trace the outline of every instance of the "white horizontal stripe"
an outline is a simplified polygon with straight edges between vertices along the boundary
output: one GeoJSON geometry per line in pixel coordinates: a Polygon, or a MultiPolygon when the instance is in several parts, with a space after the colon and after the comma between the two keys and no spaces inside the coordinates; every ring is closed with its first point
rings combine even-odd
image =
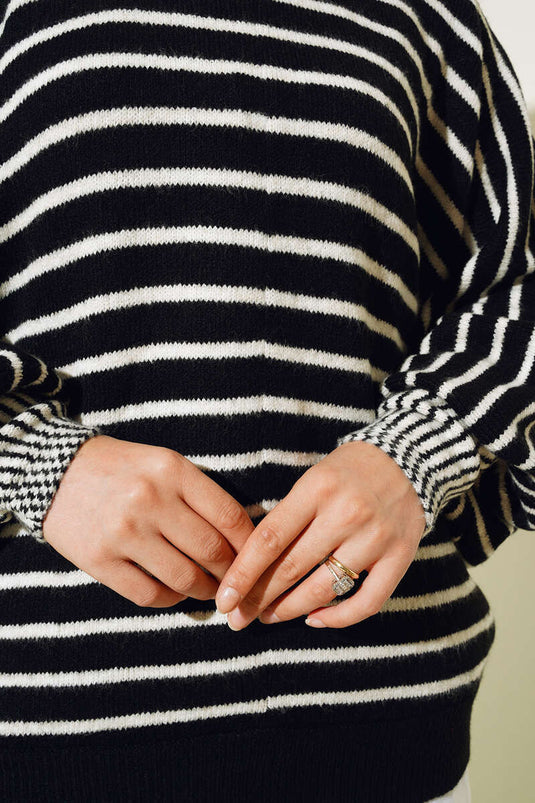
{"type": "Polygon", "coordinates": [[[378,282],[387,286],[396,292],[411,311],[416,312],[418,305],[417,299],[401,278],[399,274],[374,260],[359,248],[333,241],[279,234],[271,234],[254,229],[195,225],[191,226],[175,226],[147,227],[136,229],[125,229],[101,233],[79,240],[35,259],[25,268],[0,285],[0,295],[4,297],[25,286],[33,280],[90,256],[122,248],[145,247],[183,243],[206,244],[251,248],[268,253],[274,252],[329,261],[343,262],[362,269],[378,282]]]}
{"type": "Polygon", "coordinates": [[[333,201],[353,207],[369,215],[386,228],[398,235],[415,254],[419,254],[418,238],[405,222],[389,209],[368,194],[346,186],[324,181],[315,181],[305,176],[295,178],[290,176],[211,168],[146,168],[110,171],[88,175],[53,189],[38,197],[19,214],[0,227],[0,244],[22,231],[38,217],[53,209],[92,194],[127,188],[151,188],[163,186],[215,186],[223,188],[236,187],[254,190],[272,194],[283,194],[326,201],[333,201]]]}
{"type": "Polygon", "coordinates": [[[0,591],[11,591],[19,589],[70,588],[99,584],[97,580],[82,570],[76,570],[74,571],[59,572],[49,571],[32,571],[16,572],[0,575],[0,591]]]}
{"type": "MultiPolygon", "coordinates": [[[[144,65],[146,68],[155,66],[152,62],[155,59],[168,59],[172,57],[154,55],[143,57],[138,54],[130,54],[133,63],[123,63],[129,54],[102,54],[102,59],[109,59],[113,58],[121,63],[94,63],[99,58],[96,54],[91,56],[92,61],[89,65],[89,68],[97,67],[120,66],[118,67],[131,66],[140,66],[138,63],[140,58],[151,58],[151,63],[144,65]]],[[[453,131],[447,129],[447,142],[448,146],[453,153],[460,161],[471,176],[473,169],[473,160],[469,152],[462,144],[453,131]]],[[[347,126],[342,126],[329,123],[324,123],[316,121],[302,120],[300,124],[299,136],[308,136],[312,125],[327,127],[329,130],[327,138],[332,140],[336,140],[336,130],[340,129],[343,133],[343,140],[347,138],[347,132],[353,130],[347,126]]],[[[423,164],[420,158],[417,161],[417,169],[421,174],[424,181],[428,182],[432,180],[431,186],[438,200],[447,197],[447,194],[432,175],[428,168],[422,171],[423,164]]],[[[69,70],[64,66],[72,64],[70,62],[65,62],[61,65],[57,65],[45,71],[45,84],[50,80],[54,80],[64,74],[68,74],[69,70]],[[52,77],[48,75],[51,70],[55,71],[52,77]]],[[[17,96],[24,91],[30,93],[36,91],[34,84],[38,83],[37,90],[41,85],[38,81],[39,75],[29,82],[27,90],[22,89],[12,96],[12,102],[17,105],[24,100],[24,97],[20,98],[17,96]]],[[[212,71],[215,63],[221,66],[220,72],[230,72],[229,63],[217,62],[209,60],[203,63],[204,67],[203,72],[208,72],[212,71]]],[[[441,135],[445,136],[444,132],[445,128],[444,124],[434,114],[432,121],[441,135]]],[[[252,68],[256,67],[257,71],[261,71],[259,77],[266,79],[266,74],[267,65],[248,65],[252,68]]],[[[255,117],[264,117],[262,115],[244,112],[239,113],[245,115],[250,128],[250,121],[255,117]]],[[[243,63],[239,62],[233,66],[234,71],[245,72],[243,63]]],[[[397,165],[397,169],[402,171],[406,169],[402,161],[401,162],[396,155],[397,165]]],[[[381,158],[385,158],[386,151],[384,143],[380,146],[381,158]]],[[[231,110],[226,110],[218,113],[228,118],[231,113],[231,110]]],[[[163,69],[169,69],[170,65],[164,64],[163,69]]],[[[413,109],[417,114],[417,107],[414,103],[413,109]]],[[[272,67],[272,71],[278,71],[281,69],[272,67]]],[[[217,113],[215,110],[210,110],[210,113],[217,113]]],[[[228,121],[223,123],[225,125],[231,124],[228,121]]],[[[189,70],[194,67],[190,63],[189,70]]],[[[254,70],[250,69],[249,71],[252,75],[254,70]]],[[[83,59],[89,58],[87,57],[80,57],[83,59]]],[[[190,59],[188,63],[195,60],[190,59]]],[[[206,117],[207,112],[203,110],[206,117]]],[[[304,83],[309,83],[308,79],[304,83]]],[[[73,65],[82,68],[79,65],[73,65]]],[[[8,108],[8,113],[11,113],[8,108]]],[[[72,62],[77,61],[73,59],[72,62]]],[[[412,185],[410,185],[412,192],[412,185]]]]}
{"type": "Polygon", "coordinates": [[[320,691],[297,694],[284,694],[253,700],[182,709],[105,717],[85,720],[25,721],[0,721],[0,736],[69,735],[139,727],[158,726],[180,722],[189,722],[249,714],[257,715],[280,709],[332,705],[354,705],[391,700],[424,699],[440,695],[446,698],[449,692],[479,682],[488,659],[488,655],[471,670],[449,678],[406,686],[389,686],[375,689],[340,691],[320,691]]]}
{"type": "Polygon", "coordinates": [[[465,582],[459,585],[421,595],[409,597],[391,597],[387,599],[381,608],[381,613],[405,612],[425,609],[453,603],[457,601],[466,599],[477,587],[477,586],[471,575],[465,582]]]}
{"type": "Polygon", "coordinates": [[[259,288],[225,285],[185,284],[170,285],[142,287],[95,296],[54,313],[25,321],[4,335],[12,342],[46,332],[52,332],[90,317],[142,305],[151,306],[158,303],[214,302],[255,305],[261,307],[281,307],[311,314],[332,315],[358,321],[377,334],[391,340],[404,353],[407,348],[396,327],[373,316],[363,305],[328,297],[319,297],[280,291],[272,288],[259,288]]]}
{"type": "Polygon", "coordinates": [[[259,451],[220,455],[184,455],[199,468],[221,472],[254,470],[266,464],[293,467],[311,467],[325,457],[323,453],[292,451],[265,448],[259,451]]]}
{"type": "MultiPolygon", "coordinates": [[[[43,151],[69,138],[79,136],[92,131],[129,126],[143,126],[198,125],[240,128],[259,132],[340,142],[356,148],[363,148],[371,145],[383,161],[388,157],[390,166],[403,175],[408,175],[404,162],[380,140],[376,140],[361,129],[325,121],[268,116],[259,112],[236,109],[209,109],[193,107],[147,106],[135,106],[97,110],[68,118],[46,128],[27,141],[9,158],[0,165],[0,182],[8,179],[43,151]]],[[[353,80],[346,77],[345,82],[353,80]]],[[[409,187],[412,194],[412,183],[409,187]]]]}
{"type": "Polygon", "coordinates": [[[375,414],[373,409],[350,407],[318,402],[310,400],[267,395],[253,396],[244,397],[201,399],[175,399],[157,400],[94,411],[85,412],[82,417],[82,422],[87,426],[109,426],[115,423],[146,419],[156,420],[163,417],[218,416],[238,416],[264,412],[300,416],[309,416],[327,420],[340,420],[364,424],[372,420],[375,414]]]}
{"type": "MultiPolygon", "coordinates": [[[[75,57],[47,68],[25,83],[0,110],[0,121],[9,115],[27,97],[49,83],[71,73],[94,69],[124,67],[167,70],[187,70],[219,75],[235,73],[248,75],[265,80],[282,80],[310,85],[314,83],[349,88],[368,94],[378,100],[393,113],[396,107],[388,97],[365,81],[353,79],[347,76],[316,71],[294,70],[264,63],[260,64],[218,59],[207,59],[157,54],[107,52],[75,57]]],[[[403,71],[384,57],[358,45],[305,31],[294,31],[260,23],[191,15],[128,9],[103,11],[86,15],[84,27],[88,28],[89,23],[124,22],[130,25],[135,22],[142,24],[163,24],[219,30],[292,42],[301,47],[320,47],[350,54],[374,64],[396,80],[402,87],[409,101],[417,126],[419,122],[417,101],[409,81],[403,71]]],[[[35,34],[37,38],[67,32],[66,25],[76,25],[84,17],[79,17],[35,34]]],[[[407,134],[412,153],[414,149],[409,131],[398,110],[396,117],[407,134]]],[[[4,57],[12,61],[12,53],[4,57]]]]}
{"type": "Polygon", "coordinates": [[[0,688],[51,688],[92,686],[98,684],[112,684],[175,679],[208,678],[224,674],[242,673],[266,667],[292,666],[298,669],[307,664],[320,664],[347,663],[384,660],[388,661],[419,657],[453,648],[463,647],[496,625],[494,615],[489,612],[485,617],[466,629],[433,639],[416,642],[371,646],[301,649],[288,649],[268,650],[252,654],[223,659],[174,664],[114,667],[109,669],[61,672],[11,673],[0,674],[0,688]]]}
{"type": "MultiPolygon", "coordinates": [[[[218,612],[215,607],[209,611],[178,612],[148,616],[116,617],[112,618],[69,622],[32,622],[24,624],[0,625],[0,640],[9,641],[31,639],[74,638],[89,636],[106,636],[113,633],[131,633],[154,632],[169,628],[203,627],[215,625],[228,627],[227,616],[218,612]]],[[[391,598],[386,601],[381,609],[381,613],[394,613],[425,609],[435,607],[467,598],[478,587],[471,577],[463,584],[419,596],[391,598]]]]}
{"type": "Polygon", "coordinates": [[[203,625],[227,625],[226,615],[219,613],[214,607],[213,611],[197,611],[190,613],[177,612],[144,616],[135,616],[115,618],[102,618],[91,620],[68,622],[37,622],[18,625],[0,625],[0,640],[67,638],[73,638],[91,636],[104,636],[115,633],[131,633],[140,634],[146,632],[155,633],[168,628],[187,627],[199,627],[203,625]]]}
{"type": "MultiPolygon", "coordinates": [[[[101,585],[99,581],[81,569],[71,571],[62,572],[46,571],[32,571],[14,572],[7,574],[0,574],[0,591],[11,591],[19,589],[70,588],[92,585],[101,585]]],[[[457,551],[454,545],[449,541],[443,543],[419,546],[413,561],[428,560],[440,560],[449,555],[454,555],[457,551]]],[[[312,465],[324,456],[320,454],[307,455],[300,453],[296,453],[298,457],[303,457],[303,465],[312,465]]],[[[206,464],[217,461],[218,456],[210,457],[204,456],[197,461],[206,464]]],[[[276,455],[268,455],[269,462],[277,462],[276,455]]],[[[259,503],[248,508],[259,507],[264,508],[265,503],[259,503]]],[[[274,500],[269,505],[269,509],[273,508],[278,500],[274,500]]],[[[282,453],[282,464],[286,464],[284,459],[288,453],[282,453]]],[[[196,463],[197,459],[187,456],[191,460],[196,463]]],[[[265,450],[270,453],[277,450],[265,450]]]]}
{"type": "Polygon", "coordinates": [[[263,340],[250,341],[178,342],[150,343],[80,359],[75,362],[60,366],[56,369],[74,376],[87,375],[116,369],[128,365],[136,365],[146,362],[152,363],[161,360],[228,360],[261,357],[268,359],[313,366],[340,371],[363,374],[377,382],[381,382],[388,372],[370,365],[369,360],[314,349],[292,347],[263,340]]]}

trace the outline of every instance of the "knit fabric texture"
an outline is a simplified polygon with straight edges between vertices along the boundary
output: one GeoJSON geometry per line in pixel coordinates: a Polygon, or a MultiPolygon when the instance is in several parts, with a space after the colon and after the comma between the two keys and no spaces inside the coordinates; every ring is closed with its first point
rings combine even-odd
{"type": "Polygon", "coordinates": [[[455,787],[470,758],[470,714],[495,634],[494,613],[466,567],[484,562],[519,528],[535,530],[535,361],[533,224],[533,144],[526,105],[511,63],[475,0],[124,0],[3,0],[0,11],[0,799],[7,801],[333,801],[349,803],[422,803],[455,787]],[[166,610],[137,606],[68,561],[47,543],[41,526],[65,472],[82,444],[98,434],[177,450],[237,498],[257,525],[306,470],[346,441],[368,441],[385,451],[405,472],[421,500],[427,523],[415,559],[379,613],[351,627],[313,630],[300,618],[267,627],[256,620],[241,632],[232,632],[212,601],[186,600],[166,610]]]}

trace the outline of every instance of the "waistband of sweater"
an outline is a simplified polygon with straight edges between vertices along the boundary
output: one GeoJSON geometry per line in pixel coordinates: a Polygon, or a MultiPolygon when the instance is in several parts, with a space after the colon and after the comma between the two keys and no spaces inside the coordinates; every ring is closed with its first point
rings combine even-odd
{"type": "Polygon", "coordinates": [[[422,803],[449,792],[461,778],[470,758],[470,725],[473,697],[432,708],[423,700],[420,715],[360,723],[355,709],[322,711],[321,721],[295,726],[290,712],[264,722],[265,727],[247,727],[247,721],[224,721],[225,730],[217,729],[216,723],[195,735],[182,727],[164,734],[144,732],[145,739],[129,742],[128,731],[117,732],[117,744],[101,747],[93,734],[91,745],[77,742],[71,747],[49,745],[14,748],[2,746],[0,753],[0,799],[6,803],[28,800],[50,803],[67,800],[71,803],[146,803],[156,801],[190,803],[267,803],[323,801],[327,803],[422,803]]]}

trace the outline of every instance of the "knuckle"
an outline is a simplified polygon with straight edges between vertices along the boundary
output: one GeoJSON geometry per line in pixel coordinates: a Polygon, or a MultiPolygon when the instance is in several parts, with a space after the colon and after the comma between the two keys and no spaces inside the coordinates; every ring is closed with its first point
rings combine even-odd
{"type": "Polygon", "coordinates": [[[166,478],[171,474],[175,472],[181,463],[181,455],[178,453],[166,448],[158,449],[158,453],[154,459],[153,470],[156,476],[166,478]]]}
{"type": "Polygon", "coordinates": [[[161,593],[159,588],[155,585],[146,586],[138,587],[134,593],[129,598],[137,605],[141,607],[155,607],[161,593]]]}
{"type": "Polygon", "coordinates": [[[221,527],[226,530],[231,530],[240,528],[245,523],[246,517],[246,512],[236,500],[230,499],[226,499],[222,505],[219,512],[218,519],[221,527]]]}
{"type": "Polygon", "coordinates": [[[338,485],[338,474],[331,468],[318,464],[318,470],[315,476],[315,482],[317,487],[316,494],[321,497],[328,497],[333,495],[338,485]]]}
{"type": "Polygon", "coordinates": [[[363,497],[358,497],[345,501],[340,514],[344,523],[348,525],[359,525],[370,521],[373,517],[375,512],[371,503],[363,497]]]}
{"type": "MultiPolygon", "coordinates": [[[[127,513],[120,513],[114,516],[107,522],[106,527],[107,532],[112,541],[116,542],[125,538],[124,537],[134,532],[133,520],[127,513]]],[[[104,542],[101,538],[98,544],[98,546],[102,552],[106,549],[104,542]]]]}
{"type": "Polygon", "coordinates": [[[197,573],[194,568],[184,567],[179,567],[171,577],[171,587],[175,590],[188,593],[188,596],[192,596],[188,592],[192,591],[197,581],[197,573]]]}
{"type": "Polygon", "coordinates": [[[213,539],[206,544],[203,550],[203,554],[206,561],[213,564],[222,564],[229,560],[229,552],[226,543],[223,539],[213,539]]]}
{"type": "Polygon", "coordinates": [[[94,566],[101,566],[108,561],[113,558],[114,549],[108,533],[101,532],[96,533],[92,533],[85,546],[85,555],[88,561],[94,566]]]}
{"type": "Polygon", "coordinates": [[[151,506],[154,500],[154,489],[152,484],[145,478],[139,478],[130,486],[126,492],[126,499],[129,509],[139,509],[143,510],[151,506]]]}
{"type": "Polygon", "coordinates": [[[279,570],[285,582],[292,585],[299,580],[303,576],[303,572],[296,563],[294,558],[289,552],[281,562],[279,566],[279,570]]]}
{"type": "Polygon", "coordinates": [[[281,552],[283,547],[282,543],[282,539],[278,532],[271,527],[261,528],[258,536],[260,548],[269,556],[278,556],[281,552]]]}

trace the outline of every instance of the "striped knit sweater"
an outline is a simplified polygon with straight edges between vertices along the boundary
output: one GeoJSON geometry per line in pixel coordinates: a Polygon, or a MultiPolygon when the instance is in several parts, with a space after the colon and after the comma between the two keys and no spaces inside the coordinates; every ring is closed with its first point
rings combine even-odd
{"type": "Polygon", "coordinates": [[[483,562],[518,528],[535,529],[534,374],[533,146],[524,100],[511,64],[475,0],[57,0],[1,0],[0,5],[0,393],[0,798],[4,801],[261,801],[312,800],[369,803],[421,803],[454,787],[469,761],[469,718],[495,633],[494,614],[466,567],[483,562]],[[240,632],[232,632],[212,601],[186,600],[167,610],[136,606],[65,559],[43,538],[42,522],[64,473],[81,444],[98,433],[178,450],[237,498],[257,525],[308,468],[346,440],[367,440],[387,452],[412,480],[428,523],[414,562],[379,613],[352,627],[316,631],[298,619],[267,627],[257,620],[240,632]]]}

